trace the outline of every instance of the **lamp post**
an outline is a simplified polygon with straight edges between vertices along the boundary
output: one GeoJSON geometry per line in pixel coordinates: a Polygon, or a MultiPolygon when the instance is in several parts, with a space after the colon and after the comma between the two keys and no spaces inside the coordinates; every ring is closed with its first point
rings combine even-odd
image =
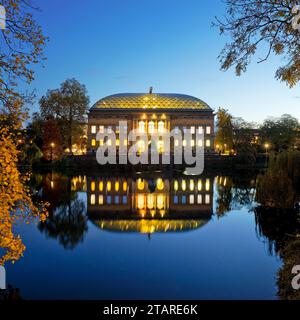
{"type": "Polygon", "coordinates": [[[55,144],[53,142],[50,144],[51,148],[51,164],[53,161],[53,149],[55,146],[55,144]]]}
{"type": "Polygon", "coordinates": [[[270,147],[269,143],[265,143],[264,148],[265,146],[266,154],[266,164],[268,164],[268,151],[270,147]]]}
{"type": "Polygon", "coordinates": [[[266,151],[266,155],[268,155],[268,150],[270,147],[269,143],[265,143],[264,148],[265,146],[266,151]]]}

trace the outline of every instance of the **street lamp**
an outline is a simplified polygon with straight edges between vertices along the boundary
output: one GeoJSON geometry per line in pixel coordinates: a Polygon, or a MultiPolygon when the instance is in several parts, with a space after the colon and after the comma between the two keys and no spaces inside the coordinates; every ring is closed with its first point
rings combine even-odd
{"type": "Polygon", "coordinates": [[[265,143],[264,148],[265,146],[266,152],[266,154],[268,154],[268,150],[270,147],[269,143],[265,143]]]}
{"type": "Polygon", "coordinates": [[[53,162],[53,149],[55,146],[55,144],[53,142],[50,144],[51,148],[51,162],[53,162]]]}

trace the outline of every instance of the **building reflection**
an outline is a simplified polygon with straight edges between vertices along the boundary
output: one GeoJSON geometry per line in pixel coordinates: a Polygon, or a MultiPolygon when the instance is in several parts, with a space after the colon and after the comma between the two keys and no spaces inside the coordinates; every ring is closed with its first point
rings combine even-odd
{"type": "Polygon", "coordinates": [[[95,178],[89,177],[86,184],[87,198],[87,208],[89,219],[93,221],[98,227],[104,230],[127,232],[137,232],[149,234],[157,232],[178,232],[196,229],[207,223],[211,218],[213,211],[213,178],[208,177],[194,178],[181,177],[172,179],[159,177],[148,179],[141,177],[135,178],[121,178],[117,177],[107,178],[95,178]]]}

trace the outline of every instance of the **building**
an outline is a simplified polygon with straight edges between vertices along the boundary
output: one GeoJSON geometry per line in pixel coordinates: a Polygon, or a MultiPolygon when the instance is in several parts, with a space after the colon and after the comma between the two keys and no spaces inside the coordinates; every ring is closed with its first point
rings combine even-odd
{"type": "Polygon", "coordinates": [[[209,176],[203,176],[200,178],[188,178],[184,176],[171,179],[158,176],[153,176],[149,179],[142,177],[137,178],[119,177],[104,177],[100,178],[90,177],[87,178],[87,214],[90,220],[103,230],[146,233],[186,231],[196,229],[201,227],[211,220],[213,209],[213,178],[209,176]]]}
{"type": "MultiPolygon", "coordinates": [[[[196,147],[196,143],[200,146],[204,146],[206,153],[213,152],[214,148],[214,115],[213,111],[208,104],[197,98],[191,96],[180,94],[157,94],[152,92],[152,87],[149,92],[145,94],[135,93],[116,94],[104,98],[99,101],[90,109],[88,117],[88,153],[95,153],[99,145],[103,145],[107,141],[97,141],[96,136],[98,132],[104,132],[105,129],[112,130],[116,133],[116,145],[118,148],[120,141],[118,137],[120,121],[126,121],[128,132],[134,129],[150,135],[154,133],[163,133],[167,131],[181,130],[182,135],[189,128],[195,138],[197,129],[199,133],[204,134],[204,138],[196,142],[194,137],[190,142],[192,147],[196,147]]],[[[158,149],[161,154],[164,150],[163,142],[159,142],[158,149]]],[[[124,140],[124,143],[130,146],[130,142],[124,140]]],[[[185,146],[185,140],[182,145],[185,146]]]]}

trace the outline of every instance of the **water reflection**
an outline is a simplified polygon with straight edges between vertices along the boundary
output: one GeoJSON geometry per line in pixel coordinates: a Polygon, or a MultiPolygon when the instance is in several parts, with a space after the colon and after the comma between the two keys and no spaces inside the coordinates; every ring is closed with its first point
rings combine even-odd
{"type": "Polygon", "coordinates": [[[209,221],[213,213],[213,179],[208,177],[201,177],[201,179],[189,179],[181,177],[172,179],[159,177],[149,179],[140,177],[135,179],[114,177],[104,178],[95,178],[89,177],[87,180],[87,213],[89,218],[100,228],[104,230],[128,232],[152,233],[159,232],[176,232],[192,230],[201,227],[209,221]]]}
{"type": "MultiPolygon", "coordinates": [[[[266,255],[276,256],[283,261],[282,268],[278,272],[277,278],[278,296],[283,299],[297,299],[299,294],[291,289],[291,269],[294,264],[300,264],[300,225],[299,216],[295,210],[285,211],[264,208],[256,204],[256,175],[222,176],[213,177],[208,175],[191,178],[183,175],[169,176],[162,173],[153,173],[149,176],[142,174],[130,177],[112,175],[68,177],[57,173],[35,174],[31,181],[31,187],[35,195],[35,200],[42,200],[50,203],[49,216],[46,222],[38,224],[38,230],[47,238],[55,239],[65,250],[73,250],[86,239],[89,230],[106,237],[119,240],[117,232],[124,234],[127,240],[134,237],[126,237],[126,233],[138,233],[151,237],[157,233],[178,233],[187,232],[192,236],[201,234],[193,231],[200,229],[209,223],[215,227],[235,210],[244,213],[249,212],[255,221],[258,241],[267,243],[266,255]],[[212,219],[215,215],[219,219],[212,219]]],[[[204,260],[216,252],[216,248],[212,246],[208,248],[209,254],[204,250],[204,260]]],[[[230,262],[235,259],[229,253],[225,253],[224,261],[230,262]]],[[[240,224],[234,224],[233,235],[239,226],[243,227],[246,219],[240,224]]],[[[205,240],[212,236],[215,240],[219,237],[219,233],[211,235],[206,233],[205,240]]],[[[197,248],[202,246],[198,241],[188,244],[197,248]]],[[[161,237],[167,244],[170,236],[161,237]]],[[[250,228],[256,228],[253,221],[250,228]]],[[[245,258],[241,252],[240,260],[245,258]]],[[[151,245],[155,246],[155,241],[151,241],[151,245]]],[[[250,241],[246,237],[245,242],[250,241]]],[[[103,252],[108,248],[102,248],[103,252]]],[[[240,245],[237,240],[236,246],[240,245]]],[[[228,228],[225,223],[224,228],[228,228]]]]}
{"type": "Polygon", "coordinates": [[[74,189],[74,183],[72,179],[66,176],[54,173],[50,173],[48,174],[35,176],[34,186],[37,194],[43,201],[51,203],[48,210],[49,216],[45,223],[38,223],[39,230],[47,236],[47,237],[57,239],[62,246],[66,249],[74,249],[79,243],[83,242],[85,236],[88,230],[85,204],[83,200],[78,198],[78,191],[81,187],[84,190],[85,181],[79,181],[77,177],[78,184],[74,189]]]}

